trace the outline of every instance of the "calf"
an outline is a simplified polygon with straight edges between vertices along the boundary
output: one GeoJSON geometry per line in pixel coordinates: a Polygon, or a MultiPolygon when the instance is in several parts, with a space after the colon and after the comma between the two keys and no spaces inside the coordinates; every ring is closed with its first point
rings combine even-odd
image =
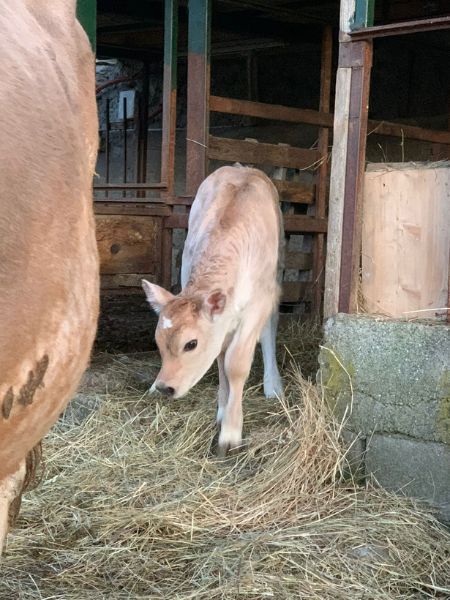
{"type": "Polygon", "coordinates": [[[1,186],[0,205],[0,552],[8,527],[8,510],[18,504],[26,473],[26,458],[53,424],[73,393],[87,364],[95,333],[98,308],[98,265],[91,192],[98,138],[94,80],[95,66],[88,40],[75,16],[76,0],[16,0],[0,2],[1,59],[0,64],[0,182],[1,186]]]}
{"type": "Polygon", "coordinates": [[[284,238],[277,192],[271,181],[259,170],[235,166],[220,168],[209,176],[200,187],[190,212],[188,233],[182,259],[182,292],[176,296],[156,285],[143,280],[143,285],[148,301],[159,316],[156,332],[156,340],[162,359],[162,367],[153,386],[162,393],[177,399],[187,393],[203,376],[217,358],[219,377],[217,421],[220,425],[219,448],[221,453],[242,443],[242,397],[244,385],[251,367],[256,343],[261,340],[264,363],[264,391],[267,398],[282,394],[282,385],[275,358],[275,345],[278,313],[280,260],[284,238]]]}

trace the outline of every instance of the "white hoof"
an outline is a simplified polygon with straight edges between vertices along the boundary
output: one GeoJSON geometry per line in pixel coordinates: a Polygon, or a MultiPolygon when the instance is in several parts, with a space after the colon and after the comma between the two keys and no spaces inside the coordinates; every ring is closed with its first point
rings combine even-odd
{"type": "Polygon", "coordinates": [[[277,376],[264,379],[264,394],[266,398],[272,398],[279,397],[279,398],[283,397],[284,392],[281,378],[278,374],[277,376]]]}
{"type": "Polygon", "coordinates": [[[219,437],[218,444],[220,449],[225,451],[231,449],[238,447],[242,445],[242,430],[238,428],[234,428],[222,426],[219,437]]]}

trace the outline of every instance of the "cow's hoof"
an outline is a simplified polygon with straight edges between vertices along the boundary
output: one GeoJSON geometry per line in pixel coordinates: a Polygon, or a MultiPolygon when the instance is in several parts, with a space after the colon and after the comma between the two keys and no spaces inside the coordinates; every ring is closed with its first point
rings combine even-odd
{"type": "Polygon", "coordinates": [[[278,379],[269,379],[264,381],[264,394],[266,398],[282,398],[284,395],[284,391],[281,379],[277,378],[278,379]]]}
{"type": "Polygon", "coordinates": [[[236,430],[227,428],[222,426],[218,442],[218,457],[225,457],[229,451],[239,448],[242,444],[242,435],[240,430],[236,430]]]}

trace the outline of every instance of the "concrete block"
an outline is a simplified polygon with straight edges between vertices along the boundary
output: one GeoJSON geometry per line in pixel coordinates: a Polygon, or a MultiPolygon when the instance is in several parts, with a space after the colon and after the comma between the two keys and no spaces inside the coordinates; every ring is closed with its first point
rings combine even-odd
{"type": "Polygon", "coordinates": [[[427,442],[404,438],[397,436],[375,434],[367,443],[365,458],[366,474],[373,474],[380,485],[389,490],[418,498],[426,501],[438,509],[440,518],[445,521],[450,521],[450,447],[442,443],[427,442]]]}
{"type": "Polygon", "coordinates": [[[447,325],[388,320],[358,315],[340,314],[326,321],[324,345],[319,357],[320,367],[319,378],[324,386],[327,398],[341,419],[345,412],[351,412],[348,427],[369,437],[373,432],[400,434],[424,440],[450,443],[450,329],[447,325]]]}

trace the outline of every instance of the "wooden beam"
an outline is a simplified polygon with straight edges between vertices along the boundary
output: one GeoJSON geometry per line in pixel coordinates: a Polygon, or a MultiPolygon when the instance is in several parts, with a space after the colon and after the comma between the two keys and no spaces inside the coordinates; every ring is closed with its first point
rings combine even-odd
{"type": "MultiPolygon", "coordinates": [[[[329,172],[328,154],[330,141],[330,130],[322,126],[319,131],[318,148],[322,161],[316,173],[316,186],[315,215],[320,218],[326,217],[329,172]]],[[[321,77],[319,111],[326,114],[330,113],[332,67],[332,26],[326,26],[323,30],[321,60],[321,77]]],[[[320,314],[322,306],[325,271],[325,234],[317,234],[313,242],[313,254],[314,258],[313,271],[313,309],[316,314],[320,314]]]]}
{"type": "MultiPolygon", "coordinates": [[[[325,233],[327,230],[327,220],[304,215],[284,215],[284,225],[285,231],[293,233],[325,233]]],[[[173,213],[164,220],[164,227],[169,228],[174,228],[187,229],[188,225],[188,214],[173,213]]]]}
{"type": "MultiPolygon", "coordinates": [[[[360,218],[366,142],[368,105],[372,48],[371,42],[350,42],[340,44],[339,65],[337,76],[335,110],[334,141],[332,156],[325,286],[324,317],[332,316],[339,311],[350,312],[355,306],[359,270],[361,226],[360,218]]],[[[348,2],[343,1],[341,8],[348,9],[348,2]]]]}
{"type": "MultiPolygon", "coordinates": [[[[231,114],[256,117],[266,119],[314,125],[331,128],[334,126],[334,115],[330,112],[302,109],[238,99],[210,96],[210,111],[231,114]]],[[[436,130],[386,121],[369,120],[369,134],[376,133],[376,134],[450,145],[450,132],[443,130],[436,130]]]]}
{"type": "Polygon", "coordinates": [[[289,107],[279,105],[215,96],[210,96],[210,111],[231,114],[242,115],[266,119],[323,126],[332,128],[333,124],[333,116],[319,111],[289,107]]]}
{"type": "Polygon", "coordinates": [[[302,169],[313,167],[315,163],[319,160],[320,156],[317,150],[299,148],[288,146],[255,142],[242,140],[209,136],[208,150],[207,154],[208,158],[218,160],[230,162],[238,162],[261,165],[267,165],[287,167],[302,169]]]}
{"type": "Polygon", "coordinates": [[[315,185],[308,185],[294,181],[290,181],[276,180],[272,179],[272,182],[276,187],[280,197],[280,201],[286,201],[291,203],[306,204],[312,204],[314,200],[315,185]]]}
{"type": "Polygon", "coordinates": [[[368,135],[374,134],[405,138],[434,143],[445,144],[450,144],[450,131],[427,129],[415,126],[401,124],[384,121],[368,120],[368,135]]]}
{"type": "Polygon", "coordinates": [[[313,265],[313,258],[311,253],[301,252],[296,252],[292,251],[286,253],[285,257],[284,264],[285,269],[306,270],[310,270],[313,265]]]}
{"type": "Polygon", "coordinates": [[[157,283],[157,278],[155,273],[138,273],[122,274],[103,274],[100,278],[100,290],[107,290],[121,288],[137,288],[141,289],[141,280],[145,279],[153,283],[157,283]]]}
{"type": "Polygon", "coordinates": [[[189,0],[188,47],[187,118],[186,173],[186,194],[195,196],[197,189],[207,174],[207,150],[209,127],[210,62],[211,0],[189,0]]]}
{"type": "Polygon", "coordinates": [[[439,17],[426,19],[421,19],[410,21],[399,22],[371,27],[365,27],[351,31],[350,35],[353,40],[370,39],[416,33],[420,32],[441,30],[450,28],[450,16],[439,17]]]}

